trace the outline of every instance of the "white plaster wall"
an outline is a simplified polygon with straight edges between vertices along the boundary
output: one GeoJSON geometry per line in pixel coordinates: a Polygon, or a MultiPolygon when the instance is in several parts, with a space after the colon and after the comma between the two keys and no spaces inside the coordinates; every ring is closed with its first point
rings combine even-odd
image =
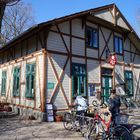
{"type": "Polygon", "coordinates": [[[80,37],[83,37],[84,39],[85,32],[84,31],[84,27],[82,30],[82,20],[80,19],[73,19],[72,22],[72,35],[80,37]]]}
{"type": "Polygon", "coordinates": [[[72,63],[74,63],[85,64],[85,59],[76,57],[72,57],[72,63]]]}
{"type": "Polygon", "coordinates": [[[80,55],[85,56],[85,41],[80,39],[74,38],[72,38],[72,54],[80,55]]]}
{"type": "Polygon", "coordinates": [[[125,66],[121,65],[116,65],[115,68],[115,81],[116,93],[120,95],[124,95],[125,94],[124,87],[124,72],[123,67],[125,66]]]}
{"type": "Polygon", "coordinates": [[[94,60],[87,60],[87,64],[88,78],[88,83],[100,83],[100,69],[99,62],[94,60]]]}
{"type": "MultiPolygon", "coordinates": [[[[49,47],[46,49],[50,50],[62,52],[67,52],[67,51],[60,35],[60,34],[52,32],[49,32],[47,43],[47,47],[49,47]]],[[[65,39],[68,45],[69,41],[66,40],[69,38],[65,37],[65,39]]]]}
{"type": "MultiPolygon", "coordinates": [[[[66,66],[63,77],[62,76],[61,83],[62,85],[66,96],[69,102],[70,100],[70,96],[71,98],[70,91],[70,61],[68,60],[67,66],[66,66]]],[[[53,98],[54,109],[64,109],[68,108],[63,94],[62,91],[62,90],[59,85],[58,87],[53,98]]],[[[52,58],[53,64],[56,70],[59,77],[60,79],[60,76],[63,70],[64,66],[66,62],[67,57],[65,56],[53,54],[51,54],[52,58]]],[[[57,80],[55,74],[52,69],[52,68],[51,64],[52,65],[48,60],[47,62],[47,66],[48,64],[47,71],[48,72],[47,77],[48,77],[47,82],[54,83],[55,85],[53,89],[47,89],[47,98],[46,96],[47,102],[50,102],[50,98],[53,92],[58,81],[57,80]]]]}
{"type": "MultiPolygon", "coordinates": [[[[42,89],[43,83],[42,85],[43,79],[43,55],[39,55],[35,57],[34,57],[27,59],[25,59],[22,61],[15,63],[15,61],[13,61],[8,65],[4,67],[2,64],[0,67],[0,74],[1,74],[2,70],[4,70],[4,68],[7,72],[6,91],[6,95],[7,101],[11,103],[12,104],[18,105],[20,106],[29,107],[33,108],[40,109],[40,92],[42,89]],[[25,97],[26,83],[26,64],[28,63],[36,63],[36,67],[35,84],[35,101],[34,99],[30,100],[25,97]],[[20,68],[20,96],[15,98],[15,96],[13,99],[13,69],[17,66],[21,67],[20,68]],[[37,58],[38,57],[38,60],[37,58]]],[[[1,77],[2,75],[0,75],[0,79],[1,79],[1,77]]],[[[1,83],[0,85],[0,90],[1,88],[1,83]]]]}

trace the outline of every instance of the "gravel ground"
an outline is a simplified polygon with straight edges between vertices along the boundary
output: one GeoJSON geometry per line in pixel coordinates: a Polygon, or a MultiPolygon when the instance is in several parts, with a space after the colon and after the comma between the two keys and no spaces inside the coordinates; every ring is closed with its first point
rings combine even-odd
{"type": "MultiPolygon", "coordinates": [[[[1,118],[0,121],[0,140],[84,140],[86,139],[81,136],[80,132],[68,131],[64,129],[63,124],[62,122],[49,122],[51,123],[44,122],[40,122],[28,120],[18,117],[13,117],[11,118],[1,118]]],[[[134,132],[135,138],[136,140],[140,140],[140,117],[136,118],[130,120],[137,125],[134,126],[134,132]]]]}
{"type": "Polygon", "coordinates": [[[20,117],[13,117],[15,118],[0,119],[0,140],[64,140],[62,139],[69,140],[83,140],[85,139],[81,136],[80,132],[71,132],[64,129],[63,124],[62,122],[49,122],[51,123],[44,122],[40,122],[28,120],[24,120],[19,118],[20,117]]]}

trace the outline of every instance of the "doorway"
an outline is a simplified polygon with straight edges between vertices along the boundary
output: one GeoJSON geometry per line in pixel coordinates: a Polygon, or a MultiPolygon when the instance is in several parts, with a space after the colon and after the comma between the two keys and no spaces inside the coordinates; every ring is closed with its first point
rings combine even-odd
{"type": "Polygon", "coordinates": [[[107,103],[110,96],[111,90],[112,90],[113,80],[113,70],[108,68],[102,68],[102,72],[101,70],[102,74],[102,101],[103,103],[107,103]]]}

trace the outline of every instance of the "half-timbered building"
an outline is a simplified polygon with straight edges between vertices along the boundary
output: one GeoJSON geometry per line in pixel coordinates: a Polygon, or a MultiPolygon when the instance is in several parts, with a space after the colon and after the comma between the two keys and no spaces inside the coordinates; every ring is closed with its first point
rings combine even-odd
{"type": "Polygon", "coordinates": [[[77,95],[85,96],[90,104],[97,94],[98,97],[99,95],[102,102],[106,102],[110,95],[110,90],[116,88],[117,93],[121,95],[125,95],[136,100],[140,100],[140,39],[115,4],[112,4],[101,7],[84,11],[36,25],[8,43],[0,49],[0,96],[12,105],[14,110],[18,110],[21,115],[33,115],[37,118],[43,118],[46,111],[45,107],[47,103],[51,103],[54,105],[54,109],[58,111],[63,111],[68,110],[69,106],[77,95]],[[110,55],[114,54],[117,59],[116,65],[110,64],[108,60],[110,55]]]}

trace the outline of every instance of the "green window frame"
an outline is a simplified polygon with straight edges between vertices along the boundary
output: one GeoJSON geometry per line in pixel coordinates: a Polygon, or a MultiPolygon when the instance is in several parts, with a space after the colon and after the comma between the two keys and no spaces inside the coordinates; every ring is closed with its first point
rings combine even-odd
{"type": "Polygon", "coordinates": [[[6,85],[7,75],[7,71],[3,70],[5,71],[2,71],[2,77],[1,90],[1,95],[4,96],[6,95],[6,85]]]}
{"type": "Polygon", "coordinates": [[[134,92],[133,91],[133,75],[132,71],[125,71],[124,75],[125,81],[125,92],[127,96],[133,96],[134,92]]]}
{"type": "Polygon", "coordinates": [[[88,47],[95,48],[99,48],[99,34],[97,29],[89,27],[86,27],[86,44],[88,47]]]}
{"type": "Polygon", "coordinates": [[[20,74],[21,70],[20,67],[15,67],[13,73],[13,95],[14,97],[18,97],[20,94],[20,74]]]}
{"type": "Polygon", "coordinates": [[[114,36],[114,47],[116,54],[123,54],[123,41],[122,37],[116,36],[114,36]]]}
{"type": "Polygon", "coordinates": [[[27,64],[26,67],[26,95],[25,93],[26,97],[27,98],[34,98],[35,90],[35,79],[36,67],[35,63],[31,64],[27,64]]]}
{"type": "Polygon", "coordinates": [[[81,96],[85,96],[87,95],[86,90],[86,83],[87,85],[86,80],[86,66],[83,64],[79,64],[73,63],[72,66],[72,97],[74,98],[79,95],[81,96]]]}

